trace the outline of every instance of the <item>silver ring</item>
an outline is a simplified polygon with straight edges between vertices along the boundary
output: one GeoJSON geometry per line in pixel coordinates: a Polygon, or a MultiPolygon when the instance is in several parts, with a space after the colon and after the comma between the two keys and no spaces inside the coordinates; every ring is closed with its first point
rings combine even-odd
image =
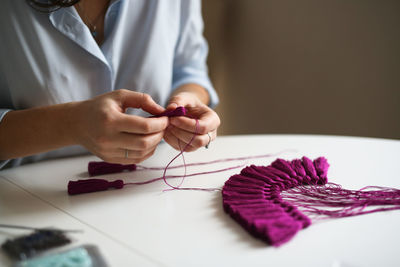
{"type": "Polygon", "coordinates": [[[211,141],[211,137],[209,133],[207,133],[207,134],[209,138],[208,144],[204,147],[207,149],[208,149],[211,141]]]}
{"type": "Polygon", "coordinates": [[[129,150],[127,149],[125,149],[125,158],[127,159],[129,156],[129,150]]]}

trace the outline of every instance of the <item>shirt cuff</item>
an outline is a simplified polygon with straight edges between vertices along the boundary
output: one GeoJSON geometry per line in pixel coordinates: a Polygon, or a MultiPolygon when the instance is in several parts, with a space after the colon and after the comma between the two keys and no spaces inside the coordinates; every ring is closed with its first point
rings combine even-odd
{"type": "MultiPolygon", "coordinates": [[[[0,109],[0,125],[5,115],[10,111],[12,110],[10,109],[0,109]]],[[[0,160],[0,170],[10,161],[8,160],[0,160]]]]}
{"type": "Polygon", "coordinates": [[[6,114],[10,111],[12,110],[10,109],[0,109],[0,124],[6,114]]]}

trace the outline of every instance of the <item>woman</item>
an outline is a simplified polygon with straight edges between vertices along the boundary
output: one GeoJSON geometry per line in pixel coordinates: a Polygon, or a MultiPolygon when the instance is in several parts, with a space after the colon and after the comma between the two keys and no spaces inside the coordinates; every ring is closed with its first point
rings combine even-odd
{"type": "Polygon", "coordinates": [[[0,12],[0,158],[0,167],[10,167],[47,158],[74,155],[89,151],[108,162],[127,164],[140,162],[151,156],[162,139],[176,149],[189,143],[190,139],[197,134],[187,151],[193,151],[215,139],[220,121],[218,115],[209,107],[217,104],[218,98],[207,76],[206,58],[208,49],[202,34],[201,4],[199,0],[60,0],[3,0],[0,12]],[[188,109],[190,117],[161,118],[148,118],[149,113],[155,115],[165,111],[164,106],[170,109],[183,105],[188,109]],[[199,125],[196,133],[195,121],[197,117],[199,125]]]}

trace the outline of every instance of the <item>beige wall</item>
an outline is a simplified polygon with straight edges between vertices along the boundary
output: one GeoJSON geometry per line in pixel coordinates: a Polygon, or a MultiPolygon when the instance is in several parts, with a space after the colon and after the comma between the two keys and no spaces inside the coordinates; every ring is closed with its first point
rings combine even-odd
{"type": "Polygon", "coordinates": [[[203,0],[203,14],[205,22],[205,34],[210,46],[209,66],[211,76],[221,97],[221,104],[217,109],[222,119],[221,134],[292,133],[336,134],[393,138],[400,138],[400,1],[372,0],[337,0],[333,1],[309,0],[203,0]]]}

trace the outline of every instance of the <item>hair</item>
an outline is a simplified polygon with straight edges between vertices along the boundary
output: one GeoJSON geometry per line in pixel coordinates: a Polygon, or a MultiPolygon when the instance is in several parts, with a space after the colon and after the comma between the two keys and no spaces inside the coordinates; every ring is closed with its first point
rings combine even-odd
{"type": "Polygon", "coordinates": [[[61,8],[68,7],[74,5],[80,1],[81,0],[26,0],[26,1],[31,7],[40,12],[49,13],[57,10],[61,8]]]}

